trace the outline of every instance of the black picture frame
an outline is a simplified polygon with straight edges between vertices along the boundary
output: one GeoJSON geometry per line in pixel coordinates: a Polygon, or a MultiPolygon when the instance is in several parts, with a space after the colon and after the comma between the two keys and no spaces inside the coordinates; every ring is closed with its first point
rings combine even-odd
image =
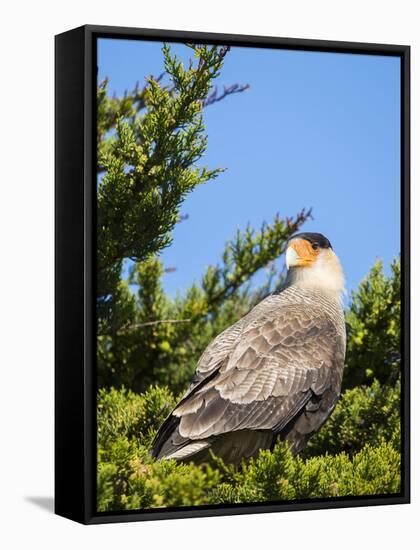
{"type": "Polygon", "coordinates": [[[406,503],[410,502],[410,217],[410,46],[237,35],[87,25],[55,36],[55,141],[55,366],[55,514],[86,524],[272,512],[406,503]],[[402,349],[402,481],[400,494],[353,497],[221,506],[204,506],[100,513],[96,511],[96,382],[95,359],[95,267],[96,119],[96,40],[103,37],[180,42],[191,42],[325,52],[338,52],[401,57],[401,187],[402,349]]]}

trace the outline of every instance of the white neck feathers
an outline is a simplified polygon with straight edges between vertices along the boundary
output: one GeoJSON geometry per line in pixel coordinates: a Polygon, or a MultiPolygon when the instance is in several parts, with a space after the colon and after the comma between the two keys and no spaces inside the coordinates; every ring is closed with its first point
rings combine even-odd
{"type": "Polygon", "coordinates": [[[345,283],[343,271],[339,260],[335,253],[330,249],[323,249],[319,254],[316,260],[312,265],[305,267],[290,267],[287,273],[286,282],[287,286],[295,286],[307,289],[315,289],[340,300],[345,291],[345,283]]]}

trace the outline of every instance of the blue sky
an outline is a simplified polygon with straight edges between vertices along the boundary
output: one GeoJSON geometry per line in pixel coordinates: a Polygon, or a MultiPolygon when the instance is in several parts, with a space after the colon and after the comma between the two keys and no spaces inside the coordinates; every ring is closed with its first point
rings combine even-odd
{"type": "MultiPolygon", "coordinates": [[[[278,211],[281,216],[293,216],[304,207],[313,209],[313,220],[306,223],[303,230],[324,233],[330,240],[344,267],[348,290],[355,289],[377,257],[388,264],[400,251],[400,60],[394,57],[233,47],[227,57],[217,84],[249,83],[251,90],[230,97],[207,108],[204,115],[208,137],[208,149],[201,163],[211,167],[223,167],[227,170],[216,179],[196,189],[184,202],[181,212],[190,216],[175,228],[173,245],[163,252],[162,259],[166,267],[177,267],[176,271],[165,275],[164,288],[172,295],[189,287],[194,280],[199,280],[206,267],[219,261],[225,242],[233,236],[237,227],[244,228],[248,222],[258,228],[264,220],[270,222],[278,211]]],[[[159,75],[163,70],[161,42],[100,39],[98,46],[99,79],[109,78],[109,92],[119,95],[139,82],[144,85],[146,75],[159,75]]],[[[178,43],[172,47],[180,57],[187,60],[191,51],[178,43]]],[[[255,280],[261,283],[265,274],[260,274],[255,280]]]]}

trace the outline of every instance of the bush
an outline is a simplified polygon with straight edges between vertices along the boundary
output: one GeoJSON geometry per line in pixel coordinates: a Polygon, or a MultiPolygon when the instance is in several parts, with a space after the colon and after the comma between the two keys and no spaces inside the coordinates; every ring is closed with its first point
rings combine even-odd
{"type": "Polygon", "coordinates": [[[372,447],[368,444],[352,457],[344,453],[333,456],[327,455],[304,459],[300,457],[293,458],[285,443],[279,442],[272,452],[264,450],[246,466],[235,474],[229,482],[222,483],[212,494],[213,502],[230,503],[312,499],[334,497],[396,493],[400,491],[400,454],[391,444],[382,439],[378,446],[372,447]]]}
{"type": "Polygon", "coordinates": [[[400,453],[398,412],[399,408],[399,387],[384,389],[376,381],[371,388],[359,388],[345,392],[332,418],[313,440],[305,456],[294,458],[285,444],[279,441],[272,452],[264,450],[254,459],[238,468],[225,464],[217,457],[208,465],[179,464],[172,460],[157,461],[150,456],[148,448],[156,430],[177,401],[167,388],[152,387],[140,396],[124,389],[100,390],[98,398],[98,481],[97,504],[99,511],[109,511],[163,507],[318,498],[359,495],[398,493],[400,485],[400,453]]]}
{"type": "Polygon", "coordinates": [[[391,266],[391,273],[388,278],[384,272],[382,262],[377,261],[352,296],[350,305],[346,314],[347,334],[347,348],[346,369],[342,386],[346,389],[362,384],[369,384],[376,378],[383,384],[393,384],[398,376],[401,362],[401,348],[400,325],[401,299],[400,288],[401,268],[399,260],[394,260],[391,266]]]}

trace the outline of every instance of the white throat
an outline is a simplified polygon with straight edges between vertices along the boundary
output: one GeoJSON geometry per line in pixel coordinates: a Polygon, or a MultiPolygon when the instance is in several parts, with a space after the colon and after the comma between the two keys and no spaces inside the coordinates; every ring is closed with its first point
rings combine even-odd
{"type": "Polygon", "coordinates": [[[345,291],[345,283],[343,271],[339,260],[335,253],[330,249],[321,251],[313,265],[305,267],[289,267],[286,279],[286,286],[297,286],[301,288],[312,289],[318,290],[335,298],[340,301],[345,291]]]}

